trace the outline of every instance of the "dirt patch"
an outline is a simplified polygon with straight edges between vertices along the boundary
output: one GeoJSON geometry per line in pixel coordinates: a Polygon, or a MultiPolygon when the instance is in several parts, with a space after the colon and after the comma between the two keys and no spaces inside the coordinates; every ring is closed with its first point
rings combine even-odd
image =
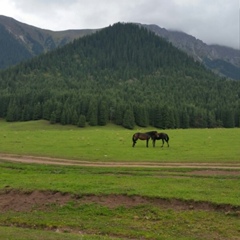
{"type": "Polygon", "coordinates": [[[133,167],[156,168],[187,168],[210,169],[221,169],[236,170],[240,170],[240,163],[194,163],[196,162],[188,163],[180,163],[146,162],[102,162],[100,161],[94,162],[79,160],[64,159],[47,157],[41,157],[21,155],[5,154],[0,154],[0,159],[9,161],[25,163],[47,164],[52,165],[60,165],[79,166],[83,166],[106,167],[133,167]]]}
{"type": "Polygon", "coordinates": [[[159,208],[179,210],[196,210],[215,211],[219,211],[227,213],[232,213],[240,215],[240,206],[233,206],[226,204],[215,204],[207,202],[200,202],[189,200],[170,199],[156,198],[137,196],[117,195],[113,194],[107,195],[95,195],[75,196],[71,194],[58,192],[44,191],[40,191],[24,192],[17,190],[6,188],[0,192],[0,212],[12,211],[21,212],[29,212],[35,210],[47,210],[51,204],[55,204],[61,207],[71,201],[78,205],[92,203],[94,203],[109,207],[110,208],[116,208],[121,206],[128,207],[126,208],[142,205],[149,205],[159,207],[159,208]]]}
{"type": "Polygon", "coordinates": [[[212,176],[240,176],[240,171],[231,171],[219,170],[215,170],[210,169],[206,170],[202,170],[192,171],[187,174],[190,175],[195,175],[212,176]]]}
{"type": "Polygon", "coordinates": [[[18,190],[14,190],[6,188],[0,192],[0,212],[10,211],[14,211],[21,212],[21,211],[28,212],[36,208],[41,209],[46,208],[47,205],[52,204],[64,205],[65,204],[71,200],[71,198],[70,194],[63,194],[59,192],[48,192],[40,191],[26,192],[22,192],[18,190]]]}
{"type": "Polygon", "coordinates": [[[104,205],[111,208],[115,208],[120,206],[131,207],[142,205],[148,205],[155,206],[160,208],[178,210],[196,210],[217,211],[232,212],[236,211],[240,211],[240,206],[238,207],[232,206],[228,204],[215,204],[208,202],[201,201],[185,200],[175,199],[155,198],[139,196],[116,195],[112,195],[100,196],[90,195],[92,196],[84,196],[82,200],[83,203],[87,203],[91,202],[104,205]]]}

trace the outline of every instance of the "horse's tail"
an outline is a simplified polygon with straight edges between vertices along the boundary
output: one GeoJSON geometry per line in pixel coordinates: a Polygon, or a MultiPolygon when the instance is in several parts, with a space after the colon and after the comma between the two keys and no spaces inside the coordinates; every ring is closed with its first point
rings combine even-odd
{"type": "Polygon", "coordinates": [[[166,141],[168,142],[170,139],[167,133],[166,135],[166,141]]]}
{"type": "Polygon", "coordinates": [[[169,148],[169,139],[170,139],[167,133],[165,136],[166,137],[166,141],[168,145],[169,148]]]}
{"type": "Polygon", "coordinates": [[[136,136],[136,132],[135,135],[134,133],[132,137],[133,145],[132,146],[134,147],[137,141],[136,136]]]}
{"type": "Polygon", "coordinates": [[[132,139],[133,142],[136,142],[135,138],[135,134],[133,134],[132,139]]]}

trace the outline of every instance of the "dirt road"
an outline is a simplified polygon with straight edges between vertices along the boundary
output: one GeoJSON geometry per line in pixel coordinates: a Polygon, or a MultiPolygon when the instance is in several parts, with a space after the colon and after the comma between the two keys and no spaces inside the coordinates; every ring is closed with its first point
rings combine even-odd
{"type": "Polygon", "coordinates": [[[171,167],[176,168],[193,168],[206,169],[204,168],[211,169],[225,169],[240,170],[240,163],[193,163],[195,162],[189,163],[175,163],[141,162],[102,162],[100,161],[96,162],[76,160],[63,159],[57,158],[45,157],[41,157],[22,155],[4,154],[0,154],[0,159],[14,162],[31,163],[43,164],[56,165],[82,166],[107,167],[135,167],[158,168],[167,168],[171,167]]]}

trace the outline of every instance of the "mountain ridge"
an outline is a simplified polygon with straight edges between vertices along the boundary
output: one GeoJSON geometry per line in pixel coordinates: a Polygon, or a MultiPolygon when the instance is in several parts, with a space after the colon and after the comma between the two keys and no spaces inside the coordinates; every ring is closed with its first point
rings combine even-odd
{"type": "MultiPolygon", "coordinates": [[[[5,53],[0,55],[0,69],[2,69],[16,64],[27,59],[34,57],[40,54],[45,53],[54,49],[65,45],[71,42],[75,39],[94,33],[100,29],[67,30],[63,31],[54,31],[38,28],[18,21],[12,18],[0,15],[0,27],[2,26],[1,35],[6,35],[7,39],[0,44],[0,52],[5,53]],[[21,49],[19,55],[12,53],[8,55],[7,50],[15,47],[14,44],[18,44],[18,52],[20,47],[21,49]],[[9,46],[12,41],[14,41],[13,45],[9,46]],[[10,39],[11,35],[15,39],[10,39]],[[21,51],[24,54],[21,56],[21,51]]],[[[143,26],[152,31],[157,35],[166,39],[175,46],[202,63],[214,72],[224,77],[240,80],[240,51],[232,48],[216,45],[208,45],[202,41],[192,36],[180,31],[174,31],[165,29],[153,24],[147,25],[146,24],[134,23],[143,26]]]]}
{"type": "MultiPolygon", "coordinates": [[[[76,30],[54,31],[48,30],[35,27],[18,21],[12,18],[0,15],[0,24],[2,31],[2,35],[7,35],[8,37],[5,41],[1,40],[0,50],[4,50],[5,47],[8,46],[8,49],[15,46],[9,45],[10,37],[11,35],[14,40],[18,42],[20,48],[22,48],[22,51],[28,51],[28,57],[19,58],[22,60],[25,60],[39,55],[40,54],[45,53],[59,47],[63,46],[77,38],[90,34],[95,32],[97,30],[91,29],[76,30]]],[[[13,54],[13,63],[17,64],[19,61],[14,61],[15,56],[13,54]]],[[[3,62],[4,60],[0,58],[0,62],[3,62]]],[[[9,65],[11,67],[11,61],[9,65]]],[[[5,66],[8,66],[7,62],[5,66]]]]}
{"type": "Polygon", "coordinates": [[[235,79],[240,79],[240,50],[235,49],[228,47],[214,44],[212,45],[208,45],[202,41],[192,36],[180,31],[175,31],[167,30],[156,25],[147,25],[143,24],[146,28],[154,32],[159,36],[165,38],[175,46],[185,52],[196,60],[201,62],[216,73],[220,74],[218,75],[229,77],[235,79]],[[228,75],[225,74],[226,70],[225,69],[224,64],[230,66],[233,71],[233,74],[229,73],[228,75]],[[216,60],[221,60],[221,64],[219,64],[217,68],[212,66],[216,60]]]}

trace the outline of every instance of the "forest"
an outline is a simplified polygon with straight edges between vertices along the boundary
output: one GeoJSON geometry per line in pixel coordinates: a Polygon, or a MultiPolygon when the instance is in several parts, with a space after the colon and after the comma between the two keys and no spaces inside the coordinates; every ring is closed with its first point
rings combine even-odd
{"type": "Polygon", "coordinates": [[[176,48],[170,43],[144,28],[134,24],[126,23],[117,23],[93,34],[76,40],[69,44],[13,67],[0,71],[0,117],[10,122],[15,121],[24,121],[46,119],[52,123],[71,124],[81,127],[98,125],[103,126],[109,123],[113,123],[132,130],[136,126],[144,127],[151,126],[162,129],[173,128],[207,128],[224,127],[229,128],[240,127],[240,82],[219,77],[183,52],[176,48]]]}

